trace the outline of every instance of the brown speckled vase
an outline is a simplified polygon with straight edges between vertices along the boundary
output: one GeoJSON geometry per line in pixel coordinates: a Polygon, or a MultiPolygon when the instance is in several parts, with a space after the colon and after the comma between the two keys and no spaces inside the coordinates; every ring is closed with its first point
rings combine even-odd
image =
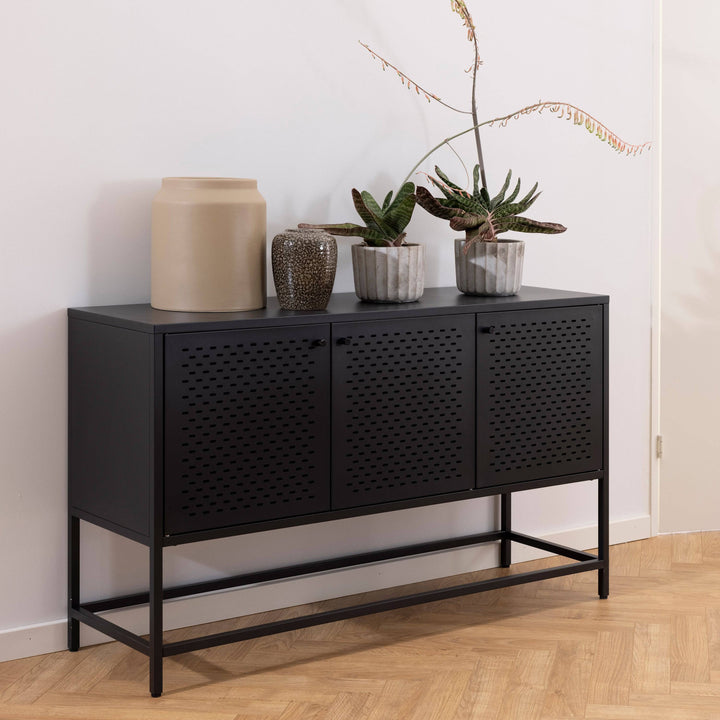
{"type": "Polygon", "coordinates": [[[314,229],[288,229],[275,236],[272,243],[272,262],[273,276],[280,308],[286,310],[324,310],[328,303],[334,283],[337,261],[337,245],[334,237],[324,230],[314,229]]]}

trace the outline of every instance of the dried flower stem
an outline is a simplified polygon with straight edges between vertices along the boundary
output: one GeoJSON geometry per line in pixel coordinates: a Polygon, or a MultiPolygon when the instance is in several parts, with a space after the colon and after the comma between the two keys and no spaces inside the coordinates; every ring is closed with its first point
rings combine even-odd
{"type": "Polygon", "coordinates": [[[477,76],[477,72],[482,62],[479,56],[478,42],[474,22],[468,8],[463,0],[451,0],[451,10],[461,16],[464,25],[467,29],[467,39],[473,43],[474,51],[474,56],[473,63],[467,72],[472,71],[471,112],[473,123],[474,136],[476,147],[481,180],[483,187],[487,187],[487,182],[479,129],[476,94],[477,76]]]}
{"type": "Polygon", "coordinates": [[[422,94],[428,102],[434,100],[449,109],[462,114],[471,114],[470,111],[461,110],[450,105],[442,100],[436,95],[424,89],[394,65],[375,52],[366,44],[359,41],[359,44],[363,47],[370,53],[372,57],[380,62],[384,71],[389,67],[395,70],[403,85],[406,85],[410,90],[414,89],[417,94],[422,94]]]}
{"type": "Polygon", "coordinates": [[[464,3],[459,0],[452,0],[463,7],[469,24],[475,51],[475,61],[472,68],[473,75],[472,86],[472,106],[471,111],[474,127],[474,135],[476,146],[482,186],[487,188],[487,182],[479,130],[476,96],[476,87],[477,71],[480,63],[477,39],[475,28],[469,13],[464,3]]]}
{"type": "Polygon", "coordinates": [[[569,103],[559,102],[545,102],[541,101],[504,116],[491,119],[477,124],[443,140],[426,153],[412,168],[403,182],[407,182],[424,161],[436,151],[453,140],[484,126],[492,127],[496,124],[504,128],[510,120],[518,119],[524,115],[529,115],[536,112],[541,113],[545,110],[555,113],[557,117],[572,120],[575,125],[584,125],[587,130],[619,152],[635,156],[651,148],[651,143],[631,144],[624,141],[594,117],[577,107],[569,103]]]}

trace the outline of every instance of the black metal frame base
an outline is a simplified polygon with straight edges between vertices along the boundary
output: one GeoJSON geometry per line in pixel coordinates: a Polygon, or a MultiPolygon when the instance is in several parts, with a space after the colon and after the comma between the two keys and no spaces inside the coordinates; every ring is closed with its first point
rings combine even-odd
{"type": "Polygon", "coordinates": [[[69,538],[70,544],[68,630],[68,646],[70,650],[79,650],[79,622],[84,623],[148,656],[150,660],[150,693],[157,698],[162,692],[162,661],[164,657],[234,642],[425,603],[577,573],[598,570],[598,593],[601,599],[608,597],[608,550],[606,482],[599,480],[599,555],[595,555],[512,531],[511,526],[511,493],[501,493],[500,530],[457,538],[430,542],[244,574],[217,580],[164,589],[162,585],[162,545],[151,546],[150,591],[85,603],[79,603],[79,517],[70,516],[69,538]],[[511,543],[515,542],[571,559],[576,562],[546,569],[509,575],[450,587],[391,598],[176,642],[164,643],[162,635],[162,604],[164,600],[265,582],[308,575],[321,572],[482,544],[499,541],[501,567],[509,567],[511,563],[511,543]],[[150,633],[147,639],[129,631],[99,615],[97,613],[144,604],[150,605],[150,633]]]}

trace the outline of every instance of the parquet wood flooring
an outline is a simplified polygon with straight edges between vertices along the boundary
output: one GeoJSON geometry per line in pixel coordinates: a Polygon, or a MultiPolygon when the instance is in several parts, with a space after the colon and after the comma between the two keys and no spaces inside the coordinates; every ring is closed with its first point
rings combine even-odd
{"type": "MultiPolygon", "coordinates": [[[[165,694],[159,699],[149,698],[146,658],[116,642],[0,664],[0,719],[137,720],[560,720],[720,720],[720,536],[719,532],[659,537],[611,547],[611,596],[603,602],[596,595],[596,572],[569,576],[326,625],[168,658],[165,662],[165,694]]],[[[213,632],[408,591],[408,587],[213,624],[167,633],[174,640],[209,631],[213,632]]],[[[414,586],[414,590],[539,568],[565,561],[552,558],[414,586]]]]}

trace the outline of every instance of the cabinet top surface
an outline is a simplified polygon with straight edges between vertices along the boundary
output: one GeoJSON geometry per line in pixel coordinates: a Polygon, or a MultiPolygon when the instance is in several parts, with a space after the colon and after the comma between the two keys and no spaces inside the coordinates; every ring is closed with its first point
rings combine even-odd
{"type": "Polygon", "coordinates": [[[74,308],[68,310],[69,317],[148,333],[187,332],[270,326],[303,325],[307,324],[463,313],[484,312],[609,303],[609,296],[527,286],[523,286],[518,295],[503,297],[480,297],[463,295],[455,287],[427,288],[419,301],[403,304],[378,304],[359,301],[354,293],[334,293],[325,311],[281,311],[276,297],[269,297],[264,309],[240,312],[200,313],[156,310],[148,304],[138,304],[74,308]]]}

